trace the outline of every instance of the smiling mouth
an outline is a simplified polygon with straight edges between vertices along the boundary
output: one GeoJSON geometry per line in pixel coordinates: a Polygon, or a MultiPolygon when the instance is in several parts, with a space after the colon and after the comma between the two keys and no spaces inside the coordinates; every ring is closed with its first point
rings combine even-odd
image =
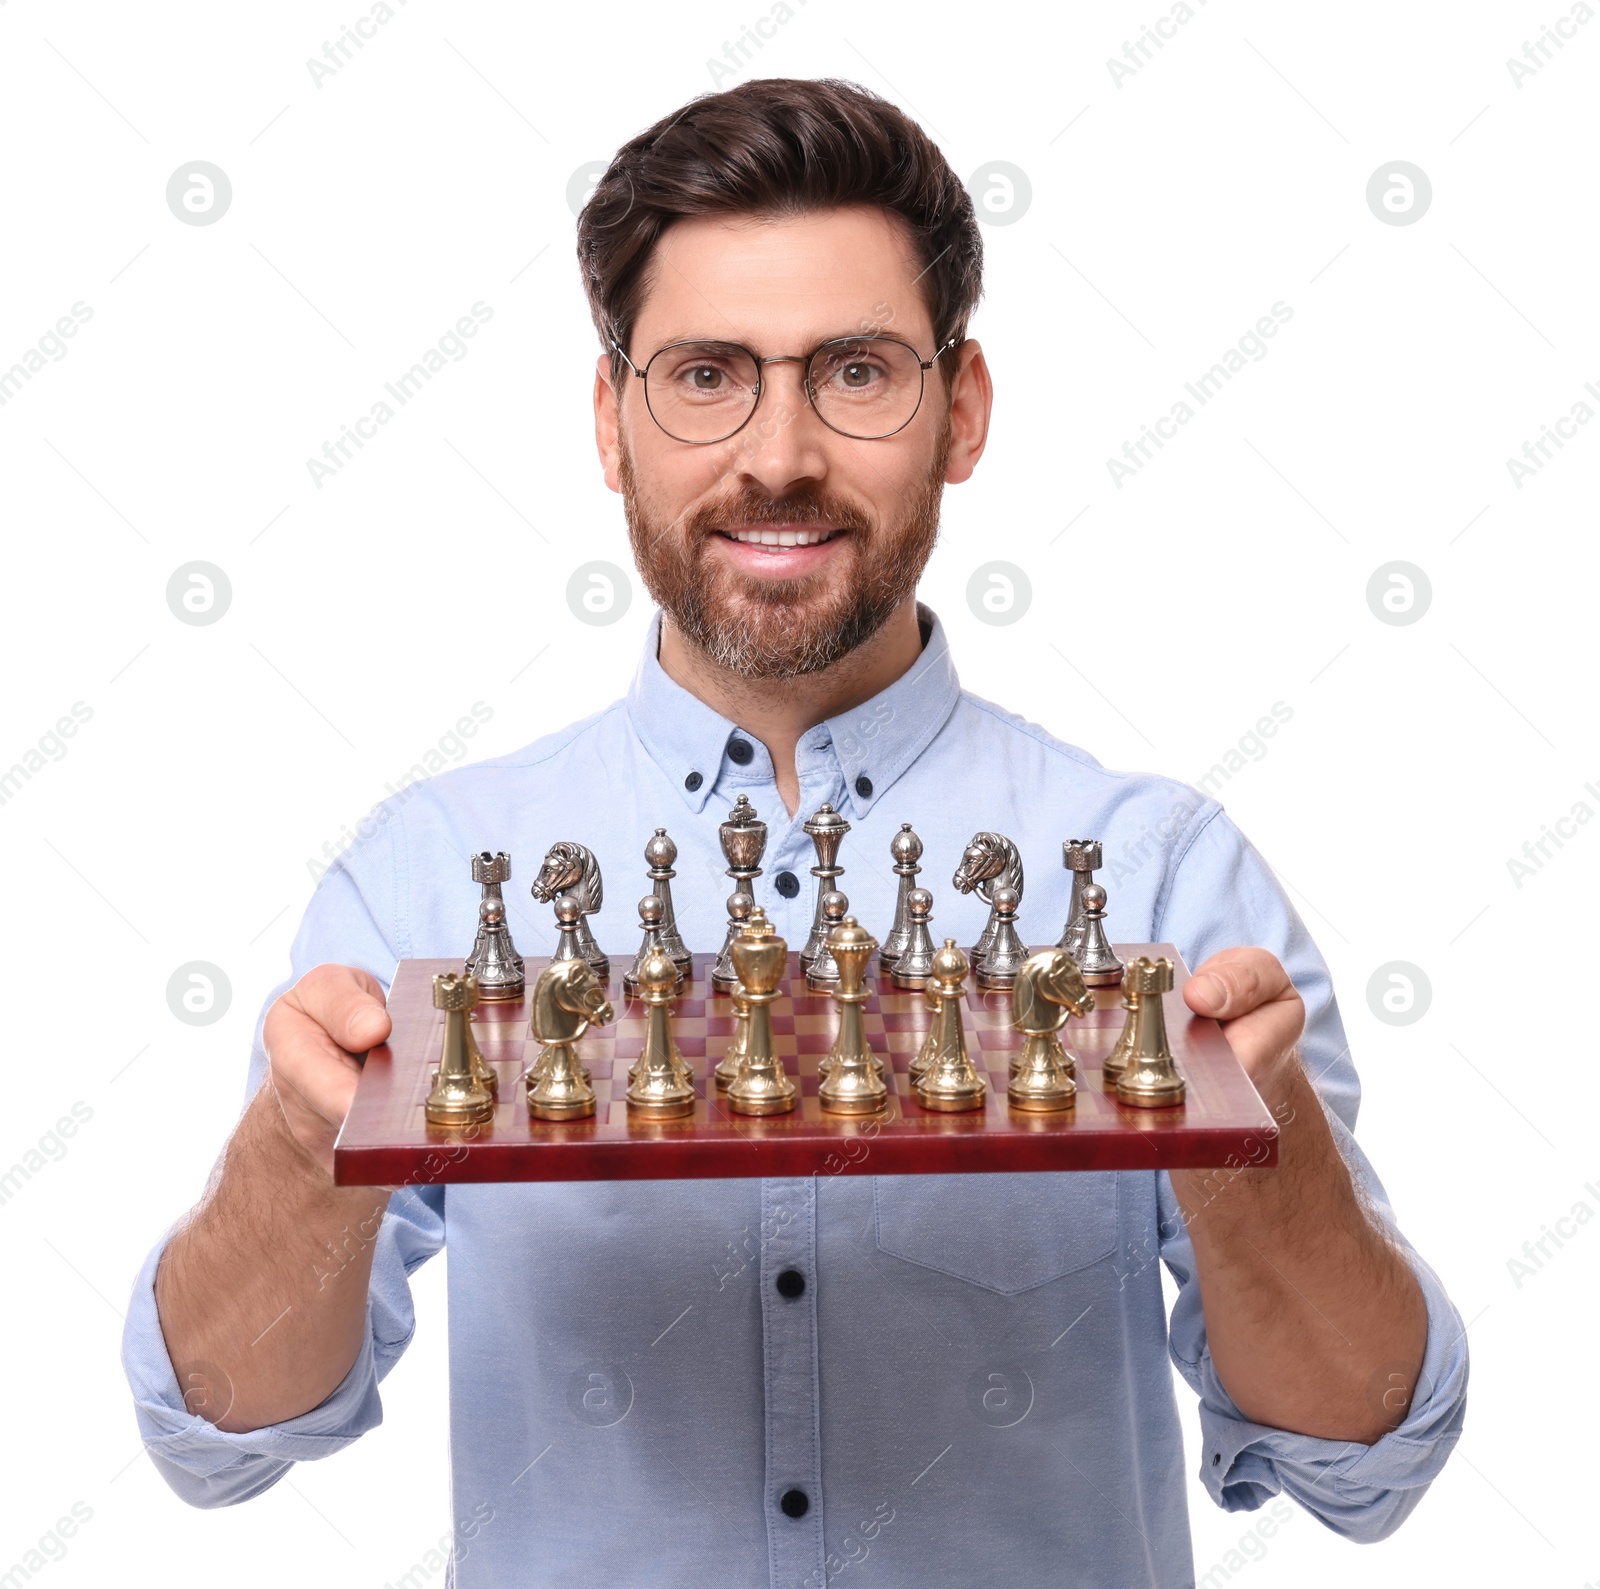
{"type": "Polygon", "coordinates": [[[791,547],[823,544],[845,532],[833,529],[794,529],[753,528],[744,530],[718,532],[723,538],[745,544],[773,547],[791,547]]]}

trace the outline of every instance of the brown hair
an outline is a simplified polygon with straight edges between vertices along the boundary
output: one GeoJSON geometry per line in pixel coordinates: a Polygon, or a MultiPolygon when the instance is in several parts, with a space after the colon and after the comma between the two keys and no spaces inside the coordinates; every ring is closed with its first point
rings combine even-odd
{"type": "MultiPolygon", "coordinates": [[[[912,119],[876,94],[840,79],[779,79],[754,80],[724,92],[700,96],[626,143],[614,157],[579,216],[577,252],[593,320],[607,350],[613,337],[625,348],[642,300],[655,243],[672,223],[687,216],[718,214],[792,215],[853,205],[876,205],[901,218],[923,267],[918,279],[939,345],[963,334],[981,293],[982,247],[970,197],[935,144],[912,119]]],[[[958,364],[953,357],[939,362],[949,380],[958,364]]]]}

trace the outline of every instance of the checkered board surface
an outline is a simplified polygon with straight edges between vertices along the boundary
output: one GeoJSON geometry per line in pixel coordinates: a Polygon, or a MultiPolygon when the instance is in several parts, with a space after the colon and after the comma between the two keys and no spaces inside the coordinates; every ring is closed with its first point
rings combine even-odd
{"type": "MultiPolygon", "coordinates": [[[[801,1091],[800,1105],[786,1115],[759,1117],[733,1115],[708,1076],[726,1050],[734,1025],[730,999],[709,987],[710,956],[698,955],[672,1024],[676,1042],[696,1077],[694,1115],[666,1122],[630,1118],[625,1099],[628,1069],[643,1047],[647,1009],[620,986],[624,962],[614,957],[608,991],[617,1017],[587,1033],[578,1046],[599,1100],[594,1119],[561,1122],[530,1120],[523,1081],[540,1048],[528,1035],[529,1001],[480,1003],[472,1017],[478,1045],[499,1077],[498,1105],[491,1124],[463,1130],[428,1126],[422,1108],[440,1052],[444,1016],[432,1007],[432,977],[462,968],[459,960],[400,961],[389,995],[391,1039],[367,1056],[355,1099],[334,1150],[338,1183],[387,1185],[461,1182],[1214,1167],[1237,1155],[1257,1165],[1277,1162],[1270,1117],[1214,1021],[1191,1015],[1178,991],[1188,974],[1172,945],[1118,945],[1121,957],[1164,954],[1175,962],[1176,986],[1165,1002],[1169,1039],[1188,1088],[1183,1106],[1143,1111],[1121,1105],[1102,1085],[1100,1065],[1122,1029],[1120,988],[1098,989],[1094,1011],[1069,1021],[1061,1035],[1078,1062],[1078,1095],[1072,1111],[1027,1115],[1008,1106],[1009,1059],[1024,1040],[1010,1025],[1010,994],[969,988],[964,1017],[969,1054],[990,1085],[984,1109],[954,1115],[920,1108],[907,1073],[931,1021],[922,993],[895,989],[872,968],[864,1017],[869,1044],[884,1060],[890,1096],[880,1115],[863,1118],[825,1113],[817,1097],[819,1063],[831,1046],[838,1014],[832,997],[808,991],[793,953],[781,995],[771,1007],[776,1049],[801,1091]]],[[[548,959],[527,959],[529,993],[548,959]]]]}

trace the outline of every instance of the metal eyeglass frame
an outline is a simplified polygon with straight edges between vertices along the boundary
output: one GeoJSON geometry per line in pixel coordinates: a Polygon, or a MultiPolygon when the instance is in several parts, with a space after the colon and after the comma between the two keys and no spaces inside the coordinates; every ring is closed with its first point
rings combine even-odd
{"type": "Polygon", "coordinates": [[[802,382],[808,403],[821,423],[834,432],[850,439],[887,439],[905,429],[919,413],[926,386],[926,375],[942,354],[958,344],[960,336],[954,335],[938,348],[929,360],[923,361],[915,348],[899,337],[875,336],[846,336],[827,339],[806,355],[759,356],[743,344],[711,338],[682,339],[657,349],[642,369],[635,365],[615,337],[610,338],[612,348],[637,378],[645,382],[650,367],[663,354],[679,347],[711,344],[744,354],[756,366],[757,378],[751,407],[741,423],[722,436],[701,441],[691,440],[673,435],[655,414],[650,402],[648,383],[644,389],[647,411],[664,434],[683,445],[717,445],[738,434],[756,414],[765,386],[760,373],[764,365],[783,362],[800,362],[804,367],[802,382]],[[830,423],[816,406],[810,375],[812,362],[825,349],[839,345],[856,344],[868,341],[889,341],[906,348],[919,363],[919,398],[904,422],[893,430],[874,436],[857,436],[830,423]]]}

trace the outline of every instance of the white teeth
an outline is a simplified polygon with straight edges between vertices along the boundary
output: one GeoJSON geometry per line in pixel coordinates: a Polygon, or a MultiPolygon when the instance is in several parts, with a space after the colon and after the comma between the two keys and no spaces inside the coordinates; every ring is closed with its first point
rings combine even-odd
{"type": "Polygon", "coordinates": [[[769,528],[763,528],[748,531],[730,532],[731,538],[746,544],[789,547],[817,544],[830,540],[836,532],[823,530],[781,531],[769,528]]]}

